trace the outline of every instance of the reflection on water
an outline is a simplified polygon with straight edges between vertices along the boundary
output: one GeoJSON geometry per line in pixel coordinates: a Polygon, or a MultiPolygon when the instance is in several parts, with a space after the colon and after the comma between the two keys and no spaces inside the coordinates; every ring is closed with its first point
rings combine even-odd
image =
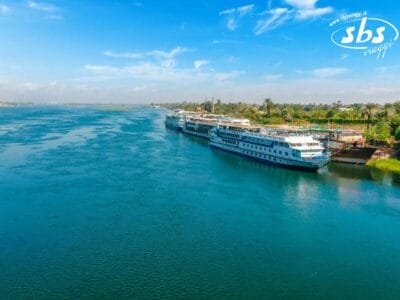
{"type": "Polygon", "coordinates": [[[400,186],[400,174],[385,172],[369,167],[365,165],[357,165],[331,162],[328,166],[328,169],[331,174],[339,177],[356,180],[366,180],[373,181],[380,184],[387,185],[396,186],[400,186]]]}
{"type": "MultiPolygon", "coordinates": [[[[209,149],[212,151],[222,159],[235,164],[238,166],[243,165],[250,165],[254,168],[261,169],[265,172],[267,177],[283,176],[287,179],[287,176],[299,178],[303,178],[306,177],[308,182],[311,179],[319,180],[327,177],[331,179],[334,177],[337,179],[343,178],[352,180],[352,184],[356,181],[365,180],[372,181],[383,185],[396,186],[400,187],[400,174],[386,172],[363,165],[348,164],[344,163],[331,162],[328,166],[321,169],[316,173],[286,169],[264,163],[248,158],[239,157],[235,154],[227,153],[221,150],[215,149],[209,149]]],[[[194,142],[204,146],[208,146],[208,142],[203,138],[187,135],[186,138],[194,142]]]]}
{"type": "MultiPolygon", "coordinates": [[[[262,182],[270,194],[280,193],[286,207],[293,208],[296,214],[306,216],[321,204],[321,200],[336,199],[341,207],[346,208],[362,207],[368,210],[372,208],[386,215],[400,215],[400,201],[399,192],[400,180],[399,175],[387,173],[362,165],[356,165],[337,163],[333,163],[315,173],[281,168],[217,149],[210,148],[211,158],[215,158],[212,164],[221,163],[225,171],[230,168],[229,174],[241,174],[237,177],[245,176],[247,180],[238,180],[238,186],[242,186],[244,181],[249,181],[249,178],[254,178],[253,182],[258,184],[262,182]],[[385,186],[390,187],[386,190],[385,186]]],[[[202,147],[208,147],[208,142],[201,138],[185,135],[184,138],[202,147]]],[[[221,179],[225,176],[221,171],[221,179]]]]}

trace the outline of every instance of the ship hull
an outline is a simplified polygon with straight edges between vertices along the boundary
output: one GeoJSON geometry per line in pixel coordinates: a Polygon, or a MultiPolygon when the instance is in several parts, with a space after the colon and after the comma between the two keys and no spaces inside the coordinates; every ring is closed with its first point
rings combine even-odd
{"type": "Polygon", "coordinates": [[[246,150],[242,149],[238,147],[228,146],[214,141],[210,141],[209,145],[214,148],[228,152],[236,154],[243,157],[252,159],[261,162],[271,165],[277,166],[289,169],[292,169],[312,172],[316,172],[321,168],[327,165],[327,161],[320,164],[316,164],[308,163],[292,160],[275,157],[275,160],[266,159],[245,153],[246,150]]]}
{"type": "Polygon", "coordinates": [[[169,121],[165,121],[165,126],[170,129],[178,131],[182,131],[183,127],[184,126],[178,123],[169,121]]]}
{"type": "Polygon", "coordinates": [[[182,130],[184,133],[199,137],[206,138],[204,139],[209,139],[209,135],[208,134],[196,131],[189,130],[185,128],[182,129],[182,130]]]}

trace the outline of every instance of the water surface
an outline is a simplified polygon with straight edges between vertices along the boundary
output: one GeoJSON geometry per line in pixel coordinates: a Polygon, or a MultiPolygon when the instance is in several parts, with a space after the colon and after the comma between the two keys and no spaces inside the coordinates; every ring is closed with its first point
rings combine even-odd
{"type": "Polygon", "coordinates": [[[55,107],[1,108],[0,118],[0,298],[128,298],[133,299],[178,298],[254,298],[397,299],[400,294],[400,178],[363,167],[335,164],[317,173],[308,173],[278,168],[209,148],[207,142],[165,129],[163,122],[164,111],[141,108],[133,108],[126,111],[110,111],[91,108],[55,107]]]}

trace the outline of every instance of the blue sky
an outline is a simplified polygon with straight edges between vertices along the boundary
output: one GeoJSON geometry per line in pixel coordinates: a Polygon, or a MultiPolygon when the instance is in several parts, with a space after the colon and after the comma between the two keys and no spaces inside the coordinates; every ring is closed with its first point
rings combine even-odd
{"type": "Polygon", "coordinates": [[[260,102],[267,96],[278,102],[330,102],[340,100],[344,102],[374,101],[379,102],[400,100],[400,46],[395,42],[382,59],[377,59],[376,55],[366,55],[362,52],[338,47],[331,42],[331,34],[336,29],[329,24],[342,15],[366,11],[369,17],[384,19],[400,29],[400,5],[395,1],[353,0],[349,1],[306,0],[235,1],[193,1],[119,0],[112,1],[76,0],[42,1],[0,0],[0,100],[10,101],[61,102],[109,102],[146,103],[154,101],[198,101],[213,97],[228,101],[245,101],[260,102]]]}

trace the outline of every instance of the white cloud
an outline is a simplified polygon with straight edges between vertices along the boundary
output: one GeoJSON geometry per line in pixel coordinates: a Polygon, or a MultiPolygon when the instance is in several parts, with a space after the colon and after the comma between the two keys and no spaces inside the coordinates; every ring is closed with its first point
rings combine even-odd
{"type": "Polygon", "coordinates": [[[236,8],[236,9],[239,14],[239,16],[244,16],[250,13],[253,9],[255,5],[253,4],[249,5],[248,5],[236,8]]]}
{"type": "Polygon", "coordinates": [[[238,40],[213,40],[212,42],[211,40],[211,45],[227,44],[238,44],[242,42],[238,40]]]}
{"type": "Polygon", "coordinates": [[[146,80],[153,77],[157,79],[167,80],[170,75],[172,80],[178,76],[183,80],[183,78],[179,72],[175,72],[176,61],[176,57],[190,50],[179,46],[178,46],[169,51],[159,50],[153,50],[145,52],[125,52],[119,53],[108,51],[103,52],[103,54],[109,57],[117,58],[140,59],[147,59],[147,61],[143,61],[137,64],[127,66],[120,68],[116,68],[112,66],[98,66],[89,65],[85,66],[85,69],[95,73],[104,75],[104,72],[115,75],[124,77],[125,76],[131,76],[142,77],[146,80]]]}
{"type": "Polygon", "coordinates": [[[106,56],[116,58],[123,58],[138,59],[143,57],[145,55],[142,53],[133,53],[129,52],[117,53],[110,51],[107,50],[102,53],[106,56]]]}
{"type": "Polygon", "coordinates": [[[256,25],[254,29],[254,34],[258,35],[274,29],[278,27],[291,20],[302,21],[319,17],[333,12],[335,10],[331,7],[316,7],[318,0],[285,0],[283,1],[291,7],[289,8],[285,7],[271,8],[258,15],[264,16],[258,20],[256,25]]]}
{"type": "Polygon", "coordinates": [[[188,76],[188,80],[183,80],[168,81],[164,84],[159,82],[139,82],[135,77],[124,81],[118,80],[105,82],[84,80],[64,80],[57,82],[44,82],[13,80],[1,77],[0,84],[0,99],[4,101],[42,102],[111,103],[143,103],[158,102],[194,101],[208,97],[220,98],[225,101],[244,101],[261,103],[262,99],[269,97],[276,101],[283,102],[308,103],[312,102],[327,103],[338,100],[348,103],[358,102],[364,99],[372,99],[376,102],[384,103],[385,102],[399,100],[400,81],[394,77],[389,81],[385,79],[376,80],[375,74],[365,74],[365,77],[349,81],[344,78],[320,78],[312,77],[293,80],[262,82],[229,81],[236,76],[241,76],[242,72],[236,71],[224,73],[215,73],[211,72],[205,73],[188,70],[176,70],[183,71],[182,76],[188,76]]]}
{"type": "MultiPolygon", "coordinates": [[[[201,67],[209,63],[207,60],[199,60],[194,62],[193,68],[177,68],[175,64],[169,65],[163,61],[158,63],[150,62],[139,62],[135,64],[121,67],[117,67],[104,65],[95,65],[89,64],[84,66],[85,70],[93,74],[95,81],[109,80],[114,79],[118,80],[125,79],[133,79],[145,83],[156,83],[154,82],[176,84],[180,86],[183,84],[207,82],[212,83],[232,80],[244,73],[236,70],[227,72],[218,72],[212,69],[208,69],[207,71],[203,71],[201,67]]],[[[80,78],[80,80],[85,79],[91,81],[90,76],[86,78],[80,78]]]]}
{"type": "Polygon", "coordinates": [[[331,7],[323,7],[325,8],[320,8],[304,9],[298,10],[297,13],[296,18],[299,20],[305,20],[307,19],[319,17],[333,12],[333,8],[331,7]]]}
{"type": "Polygon", "coordinates": [[[119,68],[103,65],[96,65],[88,64],[84,66],[84,70],[85,69],[94,73],[101,74],[117,73],[121,70],[119,68]]]}
{"type": "Polygon", "coordinates": [[[316,77],[323,78],[331,77],[344,74],[344,73],[348,72],[348,69],[346,68],[338,68],[329,67],[325,68],[321,68],[315,69],[311,71],[311,74],[316,77]]]}
{"type": "Polygon", "coordinates": [[[53,13],[59,11],[59,8],[56,6],[52,4],[46,2],[42,2],[28,1],[27,3],[28,7],[34,10],[42,11],[44,12],[53,13]]]}
{"type": "Polygon", "coordinates": [[[232,9],[228,9],[220,12],[219,15],[226,15],[231,14],[235,12],[235,10],[233,7],[232,9]]]}
{"type": "Polygon", "coordinates": [[[225,20],[226,26],[228,30],[233,31],[238,28],[239,24],[239,20],[245,16],[250,14],[253,10],[255,6],[254,4],[249,4],[251,5],[247,5],[239,7],[228,9],[220,12],[219,15],[221,16],[225,16],[225,20]]]}
{"type": "Polygon", "coordinates": [[[165,68],[174,68],[176,64],[176,61],[173,59],[167,59],[163,61],[162,60],[161,66],[165,68]]]}
{"type": "Polygon", "coordinates": [[[188,49],[179,46],[175,48],[168,52],[160,50],[155,50],[148,52],[148,55],[151,56],[159,57],[167,59],[171,59],[183,53],[188,51],[188,49]]]}
{"type": "Polygon", "coordinates": [[[257,23],[254,29],[254,34],[259,35],[275,28],[281,25],[291,18],[291,15],[292,11],[286,8],[275,8],[277,9],[272,9],[267,11],[262,14],[266,16],[266,17],[257,21],[257,23]]]}
{"type": "Polygon", "coordinates": [[[299,20],[304,20],[308,19],[322,16],[326,14],[332,13],[334,10],[331,6],[319,8],[316,7],[318,0],[284,0],[286,3],[290,5],[296,9],[296,14],[295,18],[299,20]]]}
{"type": "Polygon", "coordinates": [[[8,14],[6,13],[10,12],[10,8],[6,5],[4,4],[0,4],[0,14],[8,14]]]}
{"type": "Polygon", "coordinates": [[[106,56],[116,58],[120,58],[139,59],[147,57],[153,57],[167,59],[172,59],[179,55],[188,51],[190,51],[188,49],[178,46],[169,51],[155,50],[144,52],[123,52],[121,53],[109,51],[105,51],[102,53],[106,56]]]}
{"type": "Polygon", "coordinates": [[[196,70],[198,70],[203,66],[209,64],[209,61],[207,60],[197,60],[195,61],[194,62],[194,66],[196,70]]]}
{"type": "Polygon", "coordinates": [[[284,0],[287,4],[291,5],[291,6],[303,9],[315,7],[315,5],[318,0],[284,0]]]}

